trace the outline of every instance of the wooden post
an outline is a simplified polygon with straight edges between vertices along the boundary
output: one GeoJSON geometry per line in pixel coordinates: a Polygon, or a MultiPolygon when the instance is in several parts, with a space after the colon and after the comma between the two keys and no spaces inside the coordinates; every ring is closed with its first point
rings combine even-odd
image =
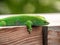
{"type": "Polygon", "coordinates": [[[60,27],[54,26],[50,27],[49,26],[48,33],[48,45],[60,45],[60,27]]]}
{"type": "Polygon", "coordinates": [[[48,32],[48,28],[49,27],[46,26],[42,27],[42,31],[43,37],[43,45],[48,45],[48,42],[47,44],[48,40],[48,36],[47,38],[48,32]]]}

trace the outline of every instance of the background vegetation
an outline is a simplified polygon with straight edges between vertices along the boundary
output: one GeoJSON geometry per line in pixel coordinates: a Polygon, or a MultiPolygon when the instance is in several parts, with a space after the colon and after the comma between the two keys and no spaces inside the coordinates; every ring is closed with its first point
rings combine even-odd
{"type": "Polygon", "coordinates": [[[27,13],[55,13],[56,11],[56,13],[59,12],[60,12],[60,0],[0,0],[0,14],[20,14],[24,13],[22,14],[27,13]]]}

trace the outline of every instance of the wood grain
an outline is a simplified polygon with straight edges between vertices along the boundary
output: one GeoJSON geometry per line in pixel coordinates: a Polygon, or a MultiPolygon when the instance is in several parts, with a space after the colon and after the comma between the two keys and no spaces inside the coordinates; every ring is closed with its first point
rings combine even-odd
{"type": "Polygon", "coordinates": [[[56,30],[48,30],[48,45],[60,45],[60,31],[56,30]]]}
{"type": "Polygon", "coordinates": [[[25,25],[24,27],[20,27],[8,28],[0,28],[0,45],[43,45],[42,40],[42,27],[33,27],[32,31],[33,30],[30,35],[27,31],[27,29],[25,25]]]}

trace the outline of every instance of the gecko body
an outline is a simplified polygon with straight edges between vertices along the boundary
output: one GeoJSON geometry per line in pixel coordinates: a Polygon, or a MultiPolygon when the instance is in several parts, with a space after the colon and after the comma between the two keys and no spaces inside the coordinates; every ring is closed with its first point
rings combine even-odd
{"type": "Polygon", "coordinates": [[[38,16],[12,16],[10,17],[5,18],[1,19],[0,20],[0,26],[19,26],[26,25],[28,29],[29,34],[32,30],[32,26],[41,26],[48,25],[49,24],[45,18],[46,17],[38,16]]]}

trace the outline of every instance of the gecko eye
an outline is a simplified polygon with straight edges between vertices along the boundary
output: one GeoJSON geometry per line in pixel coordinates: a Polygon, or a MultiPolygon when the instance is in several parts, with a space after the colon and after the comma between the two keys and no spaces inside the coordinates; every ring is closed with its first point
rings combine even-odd
{"type": "Polygon", "coordinates": [[[44,23],[49,24],[47,21],[44,21],[44,23]]]}
{"type": "Polygon", "coordinates": [[[45,20],[44,23],[47,23],[45,20]]]}

